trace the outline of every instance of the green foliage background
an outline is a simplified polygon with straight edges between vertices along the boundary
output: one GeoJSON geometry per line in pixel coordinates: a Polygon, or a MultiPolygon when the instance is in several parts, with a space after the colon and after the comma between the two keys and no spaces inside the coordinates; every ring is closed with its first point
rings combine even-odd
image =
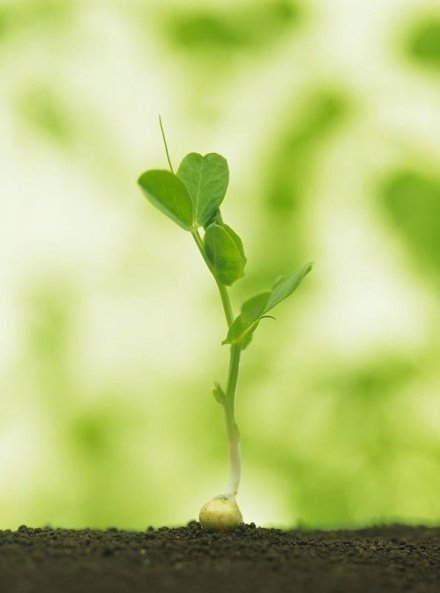
{"type": "Polygon", "coordinates": [[[211,394],[214,379],[223,380],[227,363],[224,322],[214,285],[189,237],[147,204],[135,182],[141,170],[166,166],[156,115],[162,112],[175,164],[189,151],[222,153],[229,161],[232,183],[223,209],[229,223],[243,236],[248,258],[247,276],[231,290],[235,305],[311,258],[316,267],[296,295],[277,312],[278,322],[265,321],[243,358],[237,410],[243,437],[244,475],[240,501],[246,520],[275,525],[350,526],[386,521],[440,522],[440,331],[440,13],[437,0],[341,0],[154,1],[150,0],[1,0],[0,11],[0,528],[36,525],[141,527],[183,523],[195,517],[202,503],[223,490],[228,475],[222,413],[211,394]]]}

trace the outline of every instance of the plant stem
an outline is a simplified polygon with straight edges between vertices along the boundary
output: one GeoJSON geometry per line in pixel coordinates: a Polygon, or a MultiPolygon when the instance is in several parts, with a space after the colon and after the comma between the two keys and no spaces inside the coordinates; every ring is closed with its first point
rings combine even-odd
{"type": "Polygon", "coordinates": [[[213,276],[219,290],[220,295],[228,327],[230,327],[234,319],[229,297],[226,286],[220,282],[215,273],[213,269],[210,261],[206,253],[204,245],[202,240],[197,230],[195,230],[191,233],[204,260],[213,276]]]}
{"type": "MultiPolygon", "coordinates": [[[[228,438],[230,465],[230,483],[228,493],[234,496],[237,494],[241,476],[240,432],[235,419],[235,397],[240,363],[241,349],[240,345],[232,345],[230,348],[230,356],[227,387],[224,399],[222,403],[224,409],[226,426],[228,438]]],[[[207,255],[205,249],[203,242],[197,230],[193,229],[192,235],[203,258],[213,276],[219,290],[228,327],[230,327],[234,318],[230,301],[226,286],[218,279],[207,255]]]]}
{"type": "Polygon", "coordinates": [[[229,445],[230,469],[230,485],[229,490],[231,494],[235,496],[237,494],[241,476],[240,432],[235,419],[235,397],[240,363],[241,349],[240,345],[232,345],[230,349],[230,358],[228,380],[226,395],[224,403],[225,418],[229,445]]]}
{"type": "MultiPolygon", "coordinates": [[[[237,345],[232,345],[230,349],[230,357],[227,388],[225,396],[222,402],[224,408],[229,447],[230,467],[230,478],[229,493],[234,496],[237,494],[241,476],[241,465],[240,434],[238,426],[235,419],[235,397],[239,368],[241,351],[241,347],[237,345]]],[[[191,233],[200,252],[217,285],[219,291],[228,328],[232,325],[234,318],[230,301],[226,286],[219,280],[207,255],[204,244],[196,227],[192,229],[191,233]]],[[[165,148],[166,155],[171,172],[174,173],[173,167],[171,161],[161,116],[159,114],[159,122],[161,133],[165,148]]]]}

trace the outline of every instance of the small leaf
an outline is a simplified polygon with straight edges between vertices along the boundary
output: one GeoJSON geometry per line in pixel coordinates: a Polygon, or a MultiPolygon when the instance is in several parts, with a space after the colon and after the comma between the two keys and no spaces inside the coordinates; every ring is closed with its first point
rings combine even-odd
{"type": "Polygon", "coordinates": [[[212,215],[209,219],[203,226],[205,231],[206,231],[211,224],[216,223],[220,224],[221,226],[223,223],[221,213],[219,209],[216,209],[212,215]]]}
{"type": "Polygon", "coordinates": [[[190,153],[182,160],[177,173],[178,177],[184,182],[193,203],[194,217],[194,223],[198,226],[206,225],[210,221],[223,200],[229,183],[229,171],[226,159],[220,155],[215,153],[210,153],[204,156],[197,153],[190,153]]]}
{"type": "Polygon", "coordinates": [[[228,333],[226,338],[221,344],[241,344],[243,349],[248,345],[251,339],[253,333],[258,326],[259,320],[254,321],[250,322],[244,320],[241,313],[234,321],[229,328],[228,333]]]}
{"type": "Polygon", "coordinates": [[[245,322],[251,323],[256,320],[261,318],[261,316],[265,313],[266,309],[267,302],[272,293],[266,292],[255,296],[248,300],[243,304],[241,312],[241,316],[245,322]]]}
{"type": "Polygon", "coordinates": [[[266,313],[293,293],[300,284],[304,278],[312,269],[312,263],[309,262],[302,267],[299,271],[288,277],[280,277],[274,284],[264,311],[266,313]]]}
{"type": "Polygon", "coordinates": [[[185,230],[191,231],[193,222],[193,208],[191,199],[185,185],[177,176],[170,172],[165,170],[150,170],[143,173],[138,179],[138,183],[146,196],[150,202],[185,230]]]}
{"type": "MultiPolygon", "coordinates": [[[[227,225],[222,222],[221,221],[221,226],[225,229],[233,240],[241,256],[244,263],[243,264],[243,268],[247,261],[247,260],[246,256],[245,256],[243,244],[241,239],[237,233],[228,225],[227,225]]],[[[219,211],[219,219],[221,220],[221,216],[219,211]]],[[[218,221],[217,222],[219,225],[218,221]]]]}
{"type": "Polygon", "coordinates": [[[214,385],[213,391],[213,395],[217,402],[220,404],[224,405],[226,398],[226,396],[223,390],[218,382],[217,381],[214,385]]]}
{"type": "Polygon", "coordinates": [[[244,275],[244,270],[246,261],[241,240],[227,225],[220,225],[214,222],[207,230],[204,237],[205,246],[207,255],[212,264],[215,274],[222,283],[229,286],[244,275]]]}
{"type": "Polygon", "coordinates": [[[226,338],[222,344],[241,344],[242,350],[249,344],[253,333],[263,318],[272,317],[265,314],[283,300],[292,294],[312,268],[312,264],[308,263],[302,267],[299,271],[288,277],[280,277],[274,284],[271,292],[261,293],[246,301],[242,306],[241,312],[233,322],[230,327],[226,338]]]}
{"type": "Polygon", "coordinates": [[[244,350],[250,342],[253,334],[264,314],[266,305],[271,293],[267,292],[255,296],[245,302],[242,306],[241,313],[234,321],[230,327],[226,338],[223,344],[227,344],[240,343],[244,350]]]}

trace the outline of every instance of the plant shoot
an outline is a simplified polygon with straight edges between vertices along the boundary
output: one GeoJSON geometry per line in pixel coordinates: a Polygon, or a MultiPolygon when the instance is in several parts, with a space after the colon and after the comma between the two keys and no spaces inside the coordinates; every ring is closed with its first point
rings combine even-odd
{"type": "Polygon", "coordinates": [[[170,170],[155,169],[144,172],[138,179],[138,184],[149,201],[165,215],[190,235],[214,280],[219,293],[227,327],[226,334],[222,343],[229,348],[229,369],[225,388],[216,382],[212,394],[223,409],[229,446],[230,480],[226,493],[216,496],[202,507],[199,517],[202,526],[208,529],[227,530],[235,527],[242,522],[242,516],[236,501],[241,475],[240,433],[235,416],[235,399],[242,352],[246,349],[260,323],[276,306],[293,293],[313,266],[309,262],[293,275],[279,277],[269,291],[258,294],[243,302],[239,315],[234,315],[228,292],[229,287],[244,276],[247,261],[241,239],[235,231],[223,221],[221,207],[229,184],[229,172],[227,160],[217,153],[206,154],[190,153],[184,157],[175,174],[173,169],[161,121],[160,125],[170,170]]]}

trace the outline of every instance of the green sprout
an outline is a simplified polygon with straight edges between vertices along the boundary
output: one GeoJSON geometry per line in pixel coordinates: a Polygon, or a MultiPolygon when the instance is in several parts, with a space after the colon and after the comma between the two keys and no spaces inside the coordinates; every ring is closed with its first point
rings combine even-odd
{"type": "Polygon", "coordinates": [[[229,170],[226,158],[216,153],[205,154],[190,153],[183,159],[175,174],[171,161],[161,119],[159,117],[160,126],[170,170],[155,169],[144,172],[138,179],[138,183],[148,200],[163,213],[191,235],[217,286],[227,324],[227,334],[222,343],[229,346],[229,370],[225,390],[216,382],[213,392],[216,401],[223,407],[229,446],[230,472],[230,483],[226,493],[215,497],[203,506],[199,516],[202,526],[209,529],[229,530],[242,522],[242,516],[236,501],[241,475],[240,433],[235,416],[235,402],[241,355],[251,341],[254,333],[263,318],[271,317],[267,314],[277,305],[293,293],[313,266],[309,262],[293,275],[278,277],[270,291],[261,293],[245,301],[238,316],[234,316],[227,288],[244,276],[246,259],[241,238],[224,222],[220,209],[226,193],[229,181],[229,170]]]}

